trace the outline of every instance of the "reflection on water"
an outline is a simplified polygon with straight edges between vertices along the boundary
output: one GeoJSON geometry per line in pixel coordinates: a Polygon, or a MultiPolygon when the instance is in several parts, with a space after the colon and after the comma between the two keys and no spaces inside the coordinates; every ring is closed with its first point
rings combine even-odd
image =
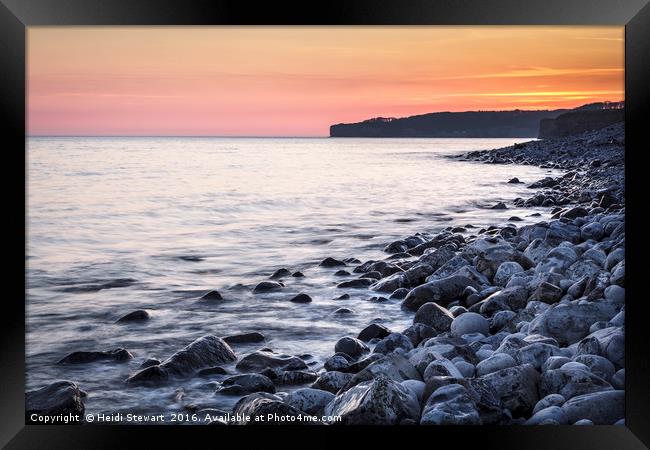
{"type": "MultiPolygon", "coordinates": [[[[350,300],[333,300],[344,292],[334,286],[343,279],[316,264],[327,256],[365,260],[385,258],[382,248],[389,242],[416,232],[434,232],[449,226],[471,224],[478,226],[500,223],[515,215],[526,219],[531,209],[490,210],[489,205],[531,193],[524,185],[505,183],[514,176],[527,183],[547,175],[549,171],[530,166],[489,165],[447,160],[442,156],[461,151],[493,148],[513,144],[514,139],[269,139],[229,138],[30,138],[28,142],[28,213],[27,382],[30,389],[61,378],[77,381],[89,394],[85,405],[89,412],[131,411],[157,413],[179,409],[174,393],[180,386],[186,394],[182,402],[228,409],[238,398],[214,395],[215,385],[206,379],[185,380],[162,388],[125,388],[124,381],[147,357],[165,358],[200,335],[260,331],[268,337],[263,345],[288,354],[311,354],[316,362],[333,353],[334,341],[345,334],[356,334],[374,319],[399,332],[408,326],[412,315],[400,310],[398,302],[370,303],[371,293],[363,289],[348,290],[350,300]],[[53,363],[74,350],[106,350],[121,346],[130,350],[136,358],[125,364],[98,363],[76,366],[58,366],[53,363]],[[280,267],[303,271],[305,278],[288,277],[283,292],[253,296],[251,288],[280,267]],[[117,325],[115,320],[134,309],[148,309],[153,318],[144,325],[117,325]],[[196,301],[208,289],[218,289],[226,301],[217,305],[196,301]],[[298,292],[306,292],[315,300],[307,305],[287,301],[298,292]],[[351,308],[355,314],[332,315],[338,307],[351,308]]],[[[259,343],[233,346],[239,356],[260,347],[259,343]]]]}

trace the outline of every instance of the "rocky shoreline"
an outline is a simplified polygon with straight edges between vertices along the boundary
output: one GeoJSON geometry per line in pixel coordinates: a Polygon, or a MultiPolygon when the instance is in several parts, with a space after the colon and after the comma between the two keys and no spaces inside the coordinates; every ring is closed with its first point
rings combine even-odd
{"type": "MultiPolygon", "coordinates": [[[[348,289],[371,289],[375,302],[397,302],[414,313],[413,324],[404,330],[392,330],[373,322],[354,336],[342,336],[332,347],[333,354],[322,363],[307,355],[283,355],[265,347],[246,355],[237,355],[231,344],[264,342],[262,333],[201,337],[163,361],[147,360],[126,380],[125,389],[136,384],[156,388],[171,379],[203,378],[216,384],[216,395],[243,396],[231,411],[214,410],[207,405],[186,404],[185,410],[211,424],[297,424],[306,416],[318,416],[317,424],[531,424],[624,424],[625,228],[624,125],[620,124],[568,138],[523,143],[502,149],[464,153],[453,158],[492,164],[530,164],[566,171],[562,176],[545,178],[529,185],[532,196],[494,205],[501,209],[514,205],[552,207],[552,220],[518,227],[516,216],[503,225],[478,229],[472,226],[450,227],[435,235],[418,234],[387,244],[385,260],[370,261],[325,259],[320,265],[347,277],[339,286],[343,297],[348,289]]],[[[26,415],[84,414],[84,392],[72,381],[59,381],[26,394],[26,415]]],[[[101,360],[117,363],[134,358],[125,348],[104,351],[71,353],[58,364],[81,364],[101,360]]],[[[255,294],[283,289],[282,278],[303,275],[281,268],[271,278],[256,285],[255,294]]],[[[147,311],[134,311],[119,320],[125,322],[149,320],[147,311]]],[[[206,293],[204,301],[222,301],[218,291],[206,293]]],[[[308,294],[300,294],[290,301],[304,303],[312,301],[308,294]]]]}

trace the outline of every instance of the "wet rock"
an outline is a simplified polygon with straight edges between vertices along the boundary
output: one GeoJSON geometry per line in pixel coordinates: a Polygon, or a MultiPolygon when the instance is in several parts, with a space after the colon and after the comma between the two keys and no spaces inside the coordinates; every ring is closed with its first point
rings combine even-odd
{"type": "Polygon", "coordinates": [[[455,318],[454,318],[450,328],[451,334],[457,337],[460,337],[464,335],[475,333],[480,333],[486,336],[489,334],[489,323],[482,315],[471,312],[466,312],[455,318]]]}
{"type": "Polygon", "coordinates": [[[422,425],[476,425],[481,423],[478,411],[475,404],[470,395],[465,387],[458,384],[450,384],[439,388],[431,395],[424,406],[420,423],[422,425]]]}
{"type": "Polygon", "coordinates": [[[491,316],[500,311],[518,311],[525,307],[527,302],[528,292],[526,288],[522,286],[513,286],[494,293],[484,300],[480,307],[480,313],[485,316],[491,316]]]}
{"type": "Polygon", "coordinates": [[[197,339],[184,348],[175,353],[159,365],[149,367],[137,372],[126,380],[128,384],[157,383],[165,381],[170,377],[184,377],[195,373],[203,369],[226,363],[232,362],[236,359],[236,355],[229,346],[223,339],[211,335],[207,335],[197,339]]]}
{"type": "Polygon", "coordinates": [[[575,357],[573,361],[583,364],[588,368],[590,372],[608,382],[612,379],[616,371],[614,364],[604,357],[597,355],[583,354],[575,357]]]}
{"type": "Polygon", "coordinates": [[[338,354],[332,356],[325,360],[324,367],[326,371],[332,371],[347,372],[350,365],[350,361],[343,356],[338,354]]]}
{"type": "MultiPolygon", "coordinates": [[[[309,371],[299,370],[266,369],[269,370],[273,370],[276,374],[273,380],[277,385],[302,385],[315,382],[318,378],[318,374],[309,371]]],[[[263,374],[267,376],[267,373],[263,374]]]]}
{"type": "Polygon", "coordinates": [[[611,390],[587,394],[574,397],[563,404],[562,409],[565,413],[570,424],[586,419],[597,425],[609,425],[613,424],[625,416],[625,392],[621,390],[611,390]]]}
{"type": "Polygon", "coordinates": [[[406,358],[396,353],[393,353],[382,357],[372,362],[353,376],[345,385],[340,388],[342,392],[360,383],[374,379],[380,376],[384,376],[394,381],[399,382],[407,380],[422,380],[420,374],[406,358]]]}
{"type": "Polygon", "coordinates": [[[590,240],[599,241],[603,238],[604,234],[604,227],[598,222],[594,221],[582,226],[581,229],[581,238],[585,241],[590,240]]]}
{"type": "Polygon", "coordinates": [[[405,298],[408,295],[409,289],[405,288],[400,288],[396,290],[390,295],[389,299],[396,299],[401,300],[405,298]]]}
{"type": "Polygon", "coordinates": [[[335,287],[340,288],[366,288],[373,284],[376,280],[369,278],[360,278],[357,279],[346,281],[340,283],[335,287]]]}
{"type": "Polygon", "coordinates": [[[217,390],[217,393],[227,395],[243,395],[255,392],[262,392],[275,393],[275,387],[272,381],[268,378],[260,374],[244,374],[242,375],[236,375],[223,380],[221,388],[217,390]]]}
{"type": "Polygon", "coordinates": [[[411,341],[414,347],[419,345],[420,343],[429,338],[437,336],[438,332],[434,328],[424,324],[416,323],[404,330],[403,334],[408,337],[411,341]]]}
{"type": "Polygon", "coordinates": [[[419,307],[413,320],[414,324],[420,323],[432,327],[439,333],[449,331],[451,324],[454,319],[453,315],[445,308],[440,306],[437,304],[432,302],[428,302],[419,307]]]}
{"type": "Polygon", "coordinates": [[[353,374],[349,373],[345,373],[336,371],[327,371],[329,372],[322,373],[314,383],[311,388],[323,390],[336,394],[344,386],[349,383],[352,378],[353,378],[353,374]]]}
{"type": "Polygon", "coordinates": [[[471,286],[477,290],[479,285],[467,277],[454,275],[449,277],[423,284],[411,290],[402,303],[402,306],[411,310],[416,310],[425,303],[430,302],[434,302],[442,306],[445,306],[460,296],[467,286],[471,286]]]}
{"type": "Polygon", "coordinates": [[[261,342],[265,340],[265,336],[261,333],[257,332],[253,332],[249,333],[246,333],[234,335],[227,336],[222,339],[229,344],[254,343],[261,342]]]}
{"type": "Polygon", "coordinates": [[[347,315],[355,313],[351,309],[342,307],[343,308],[339,308],[333,312],[333,314],[340,315],[347,315]]]}
{"type": "Polygon", "coordinates": [[[347,336],[338,340],[334,347],[335,352],[339,352],[344,353],[354,358],[357,358],[363,354],[369,352],[369,348],[360,340],[352,337],[347,336]]]}
{"type": "Polygon", "coordinates": [[[319,266],[327,268],[346,266],[346,263],[342,261],[329,257],[326,258],[320,262],[319,266]]]}
{"type": "Polygon", "coordinates": [[[123,316],[117,320],[118,323],[122,323],[143,322],[149,320],[151,316],[146,310],[135,310],[123,316]]]}
{"type": "Polygon", "coordinates": [[[556,406],[561,406],[565,403],[565,399],[562,395],[558,394],[549,394],[541,399],[536,404],[533,410],[533,415],[540,411],[549,407],[556,406]]]}
{"type": "Polygon", "coordinates": [[[201,300],[210,301],[219,301],[223,300],[223,298],[221,294],[216,290],[211,290],[200,297],[201,300]]]}
{"type": "Polygon", "coordinates": [[[517,363],[513,357],[508,354],[504,353],[496,353],[491,356],[485,359],[478,363],[476,367],[477,371],[477,376],[481,377],[488,374],[504,369],[517,366],[517,363]]]}
{"type": "Polygon", "coordinates": [[[312,298],[308,295],[303,293],[299,293],[299,294],[293,297],[290,301],[294,303],[308,303],[312,302],[312,298]]]}
{"type": "Polygon", "coordinates": [[[521,348],[517,352],[515,358],[521,364],[531,364],[535,369],[540,370],[549,357],[556,356],[562,356],[562,350],[554,345],[541,342],[536,342],[521,348]]]}
{"type": "Polygon", "coordinates": [[[619,370],[611,377],[611,385],[616,389],[620,390],[624,390],[625,388],[625,370],[624,368],[619,370]]]}
{"type": "Polygon", "coordinates": [[[507,182],[510,184],[516,184],[523,183],[516,177],[512,178],[507,182]]]}
{"type": "Polygon", "coordinates": [[[563,292],[561,288],[550,283],[546,282],[542,282],[533,293],[530,299],[540,301],[549,304],[557,303],[561,299],[563,292]]]}
{"type": "Polygon", "coordinates": [[[577,342],[589,334],[589,330],[592,324],[600,320],[607,320],[614,315],[605,305],[585,304],[557,304],[553,305],[532,321],[529,328],[529,333],[535,333],[555,338],[560,345],[569,345],[577,342]]]}
{"type": "Polygon", "coordinates": [[[513,275],[524,272],[524,269],[517,262],[507,261],[501,264],[500,264],[494,276],[494,284],[498,286],[505,287],[513,275]]]}
{"type": "Polygon", "coordinates": [[[531,418],[526,421],[525,425],[535,425],[554,424],[565,425],[569,422],[565,412],[561,408],[557,406],[550,406],[543,409],[534,414],[531,418]]]}
{"type": "Polygon", "coordinates": [[[304,370],[309,367],[299,358],[294,356],[276,355],[270,352],[260,350],[247,355],[240,360],[236,366],[237,369],[243,371],[260,371],[267,368],[287,370],[304,370]]]}
{"type": "Polygon", "coordinates": [[[268,393],[253,393],[239,400],[233,409],[233,415],[243,418],[236,424],[241,425],[251,424],[256,425],[283,425],[300,423],[298,420],[292,421],[286,418],[298,418],[301,414],[299,410],[283,402],[279,396],[268,393]]]}
{"type": "Polygon", "coordinates": [[[574,219],[578,217],[580,217],[587,216],[589,213],[587,209],[583,207],[577,206],[576,206],[560,214],[560,218],[561,217],[569,219],[574,219]]]}
{"type": "Polygon", "coordinates": [[[380,341],[379,341],[372,352],[377,353],[385,354],[386,355],[395,352],[401,353],[405,353],[413,349],[413,346],[409,338],[404,335],[400,333],[391,333],[380,341]]]}
{"type": "Polygon", "coordinates": [[[527,246],[523,253],[527,257],[531,260],[536,264],[540,262],[552,248],[549,244],[547,244],[544,240],[540,238],[536,238],[527,246]]]}
{"type": "Polygon", "coordinates": [[[528,416],[539,399],[538,389],[539,379],[539,373],[529,364],[502,369],[483,376],[480,378],[493,387],[501,400],[503,407],[510,411],[514,417],[528,416]]]}
{"type": "Polygon", "coordinates": [[[290,406],[308,415],[322,415],[326,405],[330,403],[335,397],[333,393],[322,390],[310,388],[302,388],[292,392],[285,398],[284,402],[290,406]]]}
{"type": "Polygon", "coordinates": [[[78,385],[70,381],[65,380],[61,381],[57,381],[42,388],[26,392],[25,397],[25,417],[26,423],[32,423],[30,415],[35,414],[45,416],[57,416],[70,414],[79,417],[81,421],[84,421],[84,416],[85,408],[82,400],[83,394],[78,385]]]}
{"type": "Polygon", "coordinates": [[[341,420],[333,423],[349,425],[396,425],[408,420],[418,422],[420,414],[420,408],[416,396],[409,390],[400,384],[385,377],[380,377],[375,380],[364,382],[339,395],[325,407],[325,415],[332,416],[340,416],[341,420]]]}
{"type": "Polygon", "coordinates": [[[158,365],[162,362],[161,361],[155,358],[148,358],[138,367],[141,369],[143,369],[151,366],[158,365]]]}
{"type": "Polygon", "coordinates": [[[208,377],[214,375],[226,375],[229,373],[223,367],[219,366],[215,366],[209,368],[203,369],[198,372],[197,375],[201,377],[208,377]]]}
{"type": "Polygon", "coordinates": [[[389,335],[391,332],[389,329],[382,325],[373,323],[363,329],[359,334],[357,338],[363,341],[369,341],[372,339],[377,338],[381,339],[389,335]]]}
{"type": "Polygon", "coordinates": [[[336,276],[349,276],[350,274],[350,272],[340,269],[342,270],[338,270],[333,274],[336,276]]]}
{"type": "Polygon", "coordinates": [[[504,202],[499,202],[497,203],[491,207],[491,209],[495,209],[502,210],[508,209],[504,202]]]}
{"type": "Polygon", "coordinates": [[[425,369],[423,373],[423,378],[425,382],[429,379],[433,377],[440,377],[438,376],[449,377],[459,379],[464,378],[463,374],[458,369],[452,362],[445,358],[441,358],[433,361],[428,364],[425,369]]]}
{"type": "Polygon", "coordinates": [[[278,282],[268,281],[263,281],[258,283],[256,287],[254,288],[253,293],[263,293],[276,291],[281,289],[285,286],[278,282]]]}
{"type": "Polygon", "coordinates": [[[123,348],[118,348],[108,351],[80,351],[74,352],[59,360],[57,364],[82,364],[100,361],[107,361],[124,362],[133,358],[133,355],[127,350],[123,348]]]}
{"type": "Polygon", "coordinates": [[[287,269],[285,268],[281,268],[277,270],[269,277],[272,279],[277,279],[290,276],[291,272],[287,269]]]}
{"type": "Polygon", "coordinates": [[[585,370],[578,368],[569,368],[565,364],[561,369],[548,370],[541,375],[539,390],[541,395],[544,396],[551,394],[560,394],[566,399],[585,394],[607,390],[612,390],[611,385],[604,380],[585,370]]]}
{"type": "Polygon", "coordinates": [[[297,278],[301,278],[305,276],[302,272],[298,271],[297,271],[293,273],[292,276],[293,277],[297,278]]]}

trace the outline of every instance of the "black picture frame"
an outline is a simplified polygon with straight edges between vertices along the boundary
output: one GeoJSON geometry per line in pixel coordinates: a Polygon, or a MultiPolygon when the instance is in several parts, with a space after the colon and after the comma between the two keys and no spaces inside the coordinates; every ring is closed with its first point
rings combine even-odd
{"type": "Polygon", "coordinates": [[[303,4],[214,0],[0,0],[0,126],[5,170],[2,178],[5,195],[15,200],[15,208],[4,215],[5,238],[12,246],[6,257],[5,285],[12,288],[4,297],[2,313],[0,371],[0,443],[7,448],[133,448],[142,437],[148,448],[160,441],[169,445],[175,441],[188,446],[199,436],[220,446],[219,433],[236,434],[247,443],[254,435],[268,441],[284,439],[287,446],[311,445],[322,436],[338,444],[331,427],[309,427],[308,433],[296,441],[279,428],[251,433],[249,427],[172,427],[84,425],[75,427],[24,425],[25,270],[16,261],[25,259],[25,145],[26,27],[41,25],[412,25],[625,25],[626,139],[626,233],[632,243],[626,254],[626,426],[560,427],[416,427],[359,429],[350,427],[344,430],[349,437],[354,434],[381,439],[387,431],[409,434],[407,445],[425,445],[451,445],[455,442],[505,449],[616,448],[635,449],[650,446],[650,369],[644,309],[643,282],[635,275],[644,269],[641,245],[643,238],[643,177],[634,175],[649,147],[644,127],[650,116],[650,6],[647,0],[546,0],[542,1],[504,0],[332,0],[303,4]]]}

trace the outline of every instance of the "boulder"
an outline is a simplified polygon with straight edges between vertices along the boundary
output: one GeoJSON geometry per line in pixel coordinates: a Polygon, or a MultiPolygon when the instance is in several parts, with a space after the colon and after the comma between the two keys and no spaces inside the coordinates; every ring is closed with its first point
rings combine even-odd
{"type": "Polygon", "coordinates": [[[311,387],[317,389],[324,390],[335,394],[344,386],[349,383],[353,376],[353,374],[334,371],[330,371],[321,374],[311,387]]]}
{"type": "Polygon", "coordinates": [[[429,338],[437,336],[438,332],[432,327],[420,323],[416,323],[409,327],[402,333],[410,339],[414,347],[418,346],[422,342],[429,338]]]}
{"type": "Polygon", "coordinates": [[[491,356],[478,363],[476,367],[477,371],[477,376],[481,377],[490,373],[503,369],[517,366],[517,362],[513,357],[506,353],[496,353],[491,356]]]}
{"type": "Polygon", "coordinates": [[[265,340],[264,335],[258,332],[253,332],[249,333],[246,333],[234,335],[227,336],[222,339],[229,344],[255,343],[261,342],[265,340]]]}
{"type": "Polygon", "coordinates": [[[513,275],[524,272],[524,269],[516,262],[511,261],[507,261],[500,264],[494,276],[494,284],[498,286],[505,287],[513,275]]]}
{"type": "Polygon", "coordinates": [[[439,388],[429,397],[424,407],[420,423],[422,425],[476,425],[481,423],[479,413],[473,400],[466,388],[459,384],[450,384],[439,388]]]}
{"type": "Polygon", "coordinates": [[[349,336],[347,336],[342,338],[337,341],[334,348],[335,352],[339,352],[344,353],[354,358],[358,358],[361,355],[370,351],[368,347],[360,340],[349,336]]]}
{"type": "Polygon", "coordinates": [[[471,286],[478,290],[478,284],[468,278],[463,276],[454,275],[449,277],[423,284],[411,290],[402,303],[402,306],[411,310],[416,310],[425,303],[430,302],[434,302],[442,306],[445,306],[460,296],[467,286],[471,286]]]}
{"type": "Polygon", "coordinates": [[[420,323],[432,327],[439,333],[449,331],[451,325],[454,318],[452,314],[446,308],[442,307],[437,304],[432,302],[428,302],[419,307],[413,320],[414,324],[420,323]]]}
{"type": "Polygon", "coordinates": [[[536,413],[529,419],[524,423],[527,425],[543,425],[548,424],[561,425],[565,425],[569,422],[565,412],[561,408],[557,406],[550,406],[541,410],[536,413]]]}
{"type": "Polygon", "coordinates": [[[228,395],[243,395],[255,392],[262,392],[275,393],[275,387],[272,381],[266,376],[259,374],[243,374],[241,375],[236,375],[223,380],[221,388],[217,390],[217,393],[228,395]]]}
{"type": "Polygon", "coordinates": [[[236,360],[236,356],[230,347],[223,339],[211,335],[207,335],[197,339],[184,348],[175,353],[166,360],[157,366],[151,366],[136,373],[127,379],[127,383],[131,384],[148,383],[154,383],[167,380],[170,376],[177,377],[183,377],[191,375],[203,369],[230,362],[236,360]]]}
{"type": "Polygon", "coordinates": [[[52,416],[69,415],[78,416],[80,421],[84,421],[84,416],[85,408],[82,400],[83,394],[78,385],[70,381],[60,380],[39,389],[26,392],[25,397],[25,415],[26,423],[32,423],[30,415],[35,414],[45,416],[52,416]]]}
{"type": "Polygon", "coordinates": [[[580,395],[607,390],[613,389],[609,383],[601,378],[585,370],[578,368],[569,368],[566,365],[559,369],[548,370],[541,375],[539,389],[540,395],[545,396],[551,394],[561,394],[566,400],[580,395]]]}
{"type": "Polygon", "coordinates": [[[377,338],[381,339],[389,335],[391,332],[389,329],[382,325],[373,323],[363,329],[359,334],[357,338],[363,341],[369,341],[372,339],[377,338]]]}
{"type": "Polygon", "coordinates": [[[257,294],[259,293],[263,293],[276,291],[281,289],[285,286],[281,283],[272,281],[263,281],[258,283],[254,289],[253,288],[253,293],[257,294]]]}
{"type": "Polygon", "coordinates": [[[349,379],[347,383],[340,388],[342,392],[360,383],[374,379],[380,376],[384,376],[394,381],[399,382],[407,380],[422,380],[420,374],[411,363],[411,362],[399,354],[393,353],[372,362],[349,379]]]}
{"type": "Polygon", "coordinates": [[[133,355],[127,350],[123,348],[115,348],[117,349],[106,351],[80,351],[74,352],[59,360],[57,364],[81,364],[99,361],[107,361],[124,362],[133,358],[133,355]]]}
{"type": "Polygon", "coordinates": [[[118,323],[122,323],[143,322],[149,320],[151,316],[146,310],[135,310],[123,316],[117,320],[118,323]]]}
{"type": "Polygon", "coordinates": [[[268,368],[287,370],[303,370],[308,368],[304,361],[299,358],[294,356],[276,355],[270,352],[261,350],[252,353],[245,356],[237,363],[236,368],[242,371],[258,371],[268,368]]]}
{"type": "Polygon", "coordinates": [[[380,340],[376,345],[373,351],[375,353],[380,353],[386,355],[395,352],[402,353],[406,353],[413,349],[413,345],[409,338],[404,335],[400,333],[392,333],[380,340]]]}
{"type": "Polygon", "coordinates": [[[533,415],[542,410],[549,407],[554,406],[560,406],[565,403],[565,399],[562,395],[558,394],[549,394],[538,401],[533,410],[533,415]]]}
{"type": "Polygon", "coordinates": [[[235,405],[233,409],[233,415],[242,418],[235,424],[242,425],[283,425],[301,423],[296,419],[302,414],[299,410],[283,402],[279,396],[267,393],[253,393],[239,400],[235,405]]]}
{"type": "Polygon", "coordinates": [[[332,423],[350,425],[396,425],[408,421],[420,421],[420,407],[417,398],[411,391],[400,384],[383,376],[381,376],[373,380],[364,382],[335,397],[325,408],[325,416],[339,416],[340,420],[332,423]]]}
{"type": "Polygon", "coordinates": [[[562,405],[562,409],[566,414],[569,423],[575,423],[578,421],[586,419],[591,421],[594,425],[612,425],[625,416],[625,391],[621,390],[610,390],[580,395],[572,398],[562,405]]]}
{"type": "Polygon", "coordinates": [[[312,302],[312,298],[308,295],[304,293],[300,293],[290,299],[291,302],[296,303],[308,303],[312,302]]]}
{"type": "Polygon", "coordinates": [[[319,266],[327,268],[335,267],[346,266],[346,263],[342,261],[329,257],[327,257],[319,263],[319,266]]]}
{"type": "Polygon", "coordinates": [[[471,312],[466,312],[453,319],[450,329],[452,335],[458,337],[469,334],[480,333],[486,336],[489,335],[489,322],[482,315],[471,312]]]}
{"type": "Polygon", "coordinates": [[[532,365],[528,364],[512,367],[499,370],[485,375],[480,378],[493,387],[500,399],[504,407],[509,410],[514,417],[529,416],[539,399],[538,387],[539,381],[539,374],[532,365]]]}
{"type": "Polygon", "coordinates": [[[515,286],[503,289],[492,294],[483,301],[480,307],[480,314],[487,316],[492,316],[496,313],[502,311],[518,311],[525,308],[528,296],[528,292],[526,288],[522,286],[515,286]]]}
{"type": "Polygon", "coordinates": [[[288,394],[284,401],[288,405],[308,415],[322,415],[326,405],[330,403],[335,397],[333,393],[323,390],[308,388],[302,388],[288,394]]]}
{"type": "Polygon", "coordinates": [[[564,304],[561,303],[553,305],[533,320],[530,324],[529,333],[535,333],[555,338],[560,345],[568,345],[576,343],[588,335],[591,325],[596,322],[603,320],[609,320],[615,313],[614,309],[602,304],[564,304]]]}

